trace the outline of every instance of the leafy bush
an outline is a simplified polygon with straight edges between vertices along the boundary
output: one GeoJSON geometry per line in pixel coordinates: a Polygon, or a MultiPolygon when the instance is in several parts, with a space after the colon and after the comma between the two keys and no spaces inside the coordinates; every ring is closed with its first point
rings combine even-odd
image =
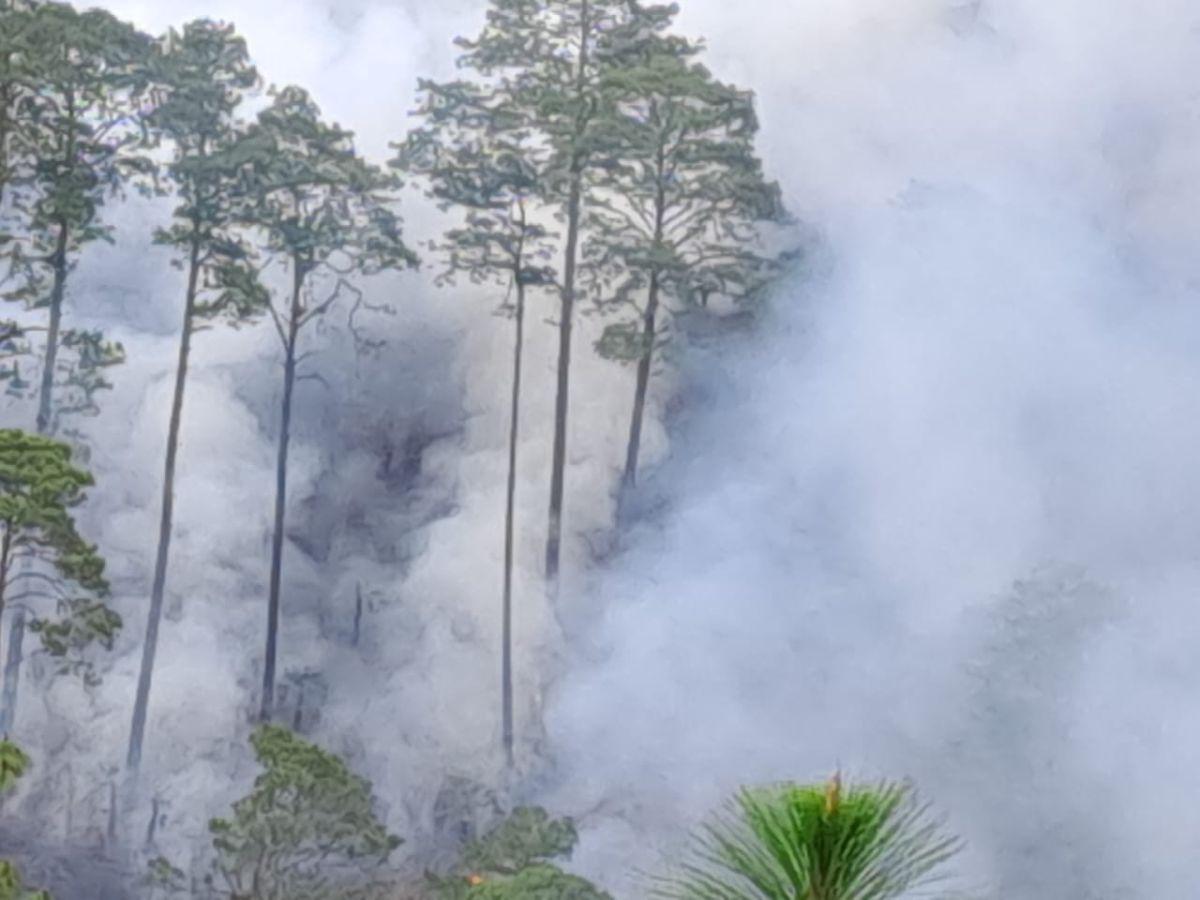
{"type": "Polygon", "coordinates": [[[938,882],[942,866],[958,852],[961,844],[928,815],[928,808],[917,802],[910,786],[888,782],[845,789],[837,775],[825,786],[782,785],[742,791],[697,837],[691,856],[678,873],[659,882],[654,895],[672,900],[890,900],[938,882]]]}
{"type": "Polygon", "coordinates": [[[510,816],[481,838],[468,844],[456,872],[444,877],[428,876],[429,886],[437,900],[610,900],[609,896],[585,880],[565,872],[551,863],[551,859],[569,857],[579,839],[574,824],[568,819],[553,820],[544,809],[525,807],[516,809],[510,816]]]}
{"type": "Polygon", "coordinates": [[[345,900],[373,896],[372,874],[402,841],[389,833],[374,813],[370,782],[353,774],[338,757],[306,742],[282,726],[264,725],[250,739],[264,772],[257,777],[252,792],[234,804],[232,818],[211,820],[210,829],[217,855],[216,867],[229,897],[238,900],[345,900]]]}
{"type": "MultiPolygon", "coordinates": [[[[11,790],[28,769],[30,762],[29,758],[19,747],[7,740],[0,740],[0,794],[11,790]]],[[[18,869],[10,861],[0,860],[0,900],[51,900],[50,895],[43,891],[30,891],[25,888],[18,869]]]]}
{"type": "Polygon", "coordinates": [[[30,761],[27,755],[16,745],[8,740],[0,740],[0,793],[8,792],[27,771],[30,761]]]}

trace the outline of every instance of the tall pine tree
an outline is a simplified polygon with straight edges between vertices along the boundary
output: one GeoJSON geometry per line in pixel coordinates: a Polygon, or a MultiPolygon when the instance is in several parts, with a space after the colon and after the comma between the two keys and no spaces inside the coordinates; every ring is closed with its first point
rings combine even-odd
{"type": "Polygon", "coordinates": [[[255,161],[244,153],[250,145],[239,142],[241,134],[234,117],[247,91],[257,84],[258,75],[250,62],[244,40],[228,25],[200,19],[166,35],[153,64],[153,79],[160,94],[156,109],[149,115],[149,126],[158,135],[169,140],[175,157],[166,170],[179,198],[172,225],[157,234],[157,241],[173,248],[179,256],[175,264],[186,273],[182,322],[167,435],[158,541],[145,639],[126,764],[135,770],[140,762],[166,584],[175,497],[175,476],[185,393],[193,335],[208,322],[221,319],[235,327],[263,314],[266,296],[258,281],[250,246],[237,219],[251,198],[241,172],[255,161]]]}
{"type": "Polygon", "coordinates": [[[273,710],[280,608],[289,451],[294,389],[311,351],[299,351],[304,330],[329,311],[346,292],[355,290],[351,278],[417,265],[417,257],[402,241],[401,222],[394,209],[395,178],[362,159],[355,151],[352,133],[322,120],[319,109],[306,92],[294,86],[277,91],[273,103],[261,113],[247,135],[242,155],[250,161],[244,172],[251,180],[254,201],[244,211],[244,222],[265,236],[265,252],[288,269],[290,284],[281,296],[269,295],[268,309],[283,350],[283,379],[276,470],[276,490],[269,583],[268,613],[261,707],[261,720],[269,721],[273,710]]]}
{"type": "Polygon", "coordinates": [[[21,74],[28,94],[13,129],[11,153],[31,160],[31,172],[20,180],[20,193],[11,200],[23,209],[26,231],[13,244],[12,263],[23,275],[20,286],[7,295],[46,313],[45,341],[38,399],[37,430],[48,434],[54,427],[56,384],[66,368],[67,381],[90,395],[96,368],[119,356],[119,347],[105,343],[97,333],[64,331],[62,322],[68,279],[82,248],[97,240],[111,240],[111,229],[100,218],[105,198],[153,171],[152,161],[143,154],[145,131],[141,115],[148,100],[147,64],[153,40],[105,11],[78,11],[61,3],[33,5],[23,37],[21,74]],[[64,347],[75,348],[80,364],[76,369],[60,364],[59,354],[64,347]]]}
{"type": "Polygon", "coordinates": [[[720,83],[696,58],[704,49],[700,43],[658,33],[661,13],[651,10],[639,14],[647,23],[633,22],[631,39],[620,44],[620,64],[608,68],[604,80],[607,103],[600,114],[602,143],[596,154],[607,162],[607,190],[595,199],[589,211],[585,256],[597,278],[602,308],[636,311],[637,319],[608,327],[597,347],[602,355],[636,364],[636,379],[622,485],[623,494],[635,484],[647,394],[657,349],[668,333],[670,316],[677,311],[704,308],[714,296],[737,304],[755,296],[770,283],[778,262],[764,255],[760,225],[785,221],[779,187],[766,178],[754,148],[758,125],[751,93],[720,83]]]}
{"type": "Polygon", "coordinates": [[[409,134],[394,164],[421,177],[441,208],[458,212],[461,221],[430,245],[446,262],[439,282],[452,283],[461,275],[473,283],[504,285],[507,292],[499,310],[513,319],[514,333],[510,400],[501,615],[501,705],[502,745],[507,762],[512,765],[514,744],[512,624],[515,539],[515,506],[526,307],[529,290],[553,288],[556,275],[548,263],[552,248],[546,228],[534,221],[538,192],[544,177],[547,155],[534,141],[533,124],[506,84],[482,85],[461,81],[447,83],[421,82],[422,101],[417,113],[423,124],[409,134]]]}

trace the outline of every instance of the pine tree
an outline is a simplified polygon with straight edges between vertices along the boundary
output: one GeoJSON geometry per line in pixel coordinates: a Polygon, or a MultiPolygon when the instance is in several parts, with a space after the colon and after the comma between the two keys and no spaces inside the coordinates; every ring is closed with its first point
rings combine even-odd
{"type": "Polygon", "coordinates": [[[244,209],[243,222],[265,234],[267,255],[290,269],[290,285],[284,298],[268,297],[268,310],[282,346],[284,358],[276,475],[276,488],[261,715],[268,722],[273,710],[293,393],[298,380],[308,377],[298,369],[311,354],[298,351],[304,329],[329,311],[346,294],[358,290],[350,279],[386,270],[417,266],[417,257],[402,241],[400,220],[392,206],[396,179],[360,158],[354,150],[352,133],[322,121],[318,107],[301,88],[288,87],[276,92],[273,102],[250,129],[239,153],[249,161],[244,172],[252,181],[253,202],[244,209]]]}
{"type": "MultiPolygon", "coordinates": [[[[539,124],[539,136],[551,153],[539,190],[541,197],[555,207],[564,224],[564,253],[560,283],[559,338],[554,432],[546,554],[546,573],[552,598],[558,592],[568,430],[572,330],[577,292],[579,249],[585,207],[593,186],[588,179],[598,161],[596,152],[601,136],[600,112],[605,105],[605,76],[618,54],[619,42],[635,36],[623,27],[641,7],[635,0],[492,0],[485,28],[476,40],[459,40],[464,52],[459,61],[460,67],[476,71],[484,80],[504,83],[521,109],[539,124]]],[[[673,8],[665,7],[653,28],[665,28],[673,8]]]]}
{"type": "Polygon", "coordinates": [[[696,59],[704,48],[700,43],[660,33],[661,11],[642,11],[630,27],[636,36],[620,44],[619,65],[610,66],[604,80],[606,104],[601,114],[603,145],[596,154],[606,160],[607,191],[593,199],[588,218],[589,239],[585,250],[604,311],[636,309],[638,319],[609,326],[596,346],[601,355],[636,364],[637,372],[622,489],[627,492],[635,484],[648,386],[657,349],[669,332],[669,317],[677,310],[704,308],[715,295],[735,304],[756,296],[770,281],[778,262],[763,255],[760,225],[785,221],[779,187],[766,179],[754,147],[758,126],[751,93],[718,82],[696,59]]]}
{"type": "Polygon", "coordinates": [[[157,235],[157,242],[174,248],[179,256],[175,264],[186,272],[183,317],[167,436],[158,543],[145,639],[127,757],[128,767],[136,769],[140,761],[166,584],[174,505],[174,483],[184,399],[193,335],[208,322],[222,320],[235,327],[259,316],[265,308],[265,294],[258,281],[251,249],[237,220],[249,198],[240,172],[255,161],[244,154],[235,115],[247,91],[257,84],[258,75],[250,62],[244,40],[228,25],[200,19],[166,35],[152,66],[152,76],[160,97],[148,119],[149,128],[171,142],[175,157],[166,170],[179,198],[172,225],[157,235]]]}
{"type": "MultiPolygon", "coordinates": [[[[103,574],[105,565],[95,546],[86,542],[77,531],[71,510],[85,500],[86,490],[93,482],[89,473],[72,465],[70,448],[58,441],[17,430],[0,430],[0,620],[11,605],[38,613],[29,627],[40,636],[47,653],[62,662],[63,669],[76,671],[90,679],[92,672],[80,655],[96,642],[110,649],[122,622],[106,603],[109,588],[103,574]]],[[[5,721],[5,732],[13,723],[5,721]]]]}
{"type": "Polygon", "coordinates": [[[546,229],[531,217],[547,160],[532,140],[533,125],[505,85],[487,87],[461,81],[440,84],[422,80],[421,127],[409,133],[393,165],[422,177],[439,206],[461,213],[461,222],[430,245],[446,262],[439,283],[452,283],[460,275],[475,284],[504,284],[508,291],[499,309],[514,321],[513,368],[510,403],[502,591],[501,704],[502,746],[509,765],[513,762],[514,727],[513,722],[512,626],[516,483],[527,291],[554,287],[554,270],[546,263],[552,249],[546,229]]]}
{"type": "Polygon", "coordinates": [[[111,228],[102,222],[101,211],[106,197],[123,189],[133,178],[153,173],[153,163],[142,154],[144,131],[139,112],[147,97],[146,63],[152,39],[100,9],[78,12],[66,4],[46,3],[31,7],[28,26],[22,33],[23,49],[20,73],[26,93],[19,119],[9,123],[13,145],[8,152],[29,160],[30,171],[11,201],[20,207],[26,232],[16,236],[10,258],[15,271],[22,273],[20,286],[6,295],[38,310],[46,309],[47,323],[38,401],[37,431],[50,433],[57,412],[54,395],[63,366],[59,359],[60,349],[74,347],[81,361],[76,368],[66,367],[68,385],[82,390],[87,400],[97,387],[97,369],[120,358],[121,348],[92,333],[64,331],[62,321],[68,278],[83,247],[97,240],[111,240],[111,228]]]}
{"type": "Polygon", "coordinates": [[[364,896],[373,872],[403,842],[389,832],[375,813],[370,783],[349,770],[341,759],[276,725],[259,726],[250,740],[263,771],[257,778],[252,791],[234,804],[232,818],[212,820],[209,826],[216,852],[215,865],[230,900],[321,900],[364,896]]]}

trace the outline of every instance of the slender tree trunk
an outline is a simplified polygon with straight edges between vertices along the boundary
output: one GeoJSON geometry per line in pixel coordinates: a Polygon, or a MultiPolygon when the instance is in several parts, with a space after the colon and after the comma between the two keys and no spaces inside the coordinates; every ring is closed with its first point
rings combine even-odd
{"type": "Polygon", "coordinates": [[[179,437],[188,371],[200,266],[200,239],[198,228],[194,228],[189,263],[189,271],[172,404],[168,429],[163,481],[158,544],[141,666],[137,688],[127,756],[127,768],[135,771],[140,763],[147,719],[149,698],[165,594],[165,588],[173,521],[174,487],[179,437]]]}
{"type": "Polygon", "coordinates": [[[512,660],[512,592],[515,534],[515,500],[519,430],[525,300],[525,290],[521,270],[522,264],[518,260],[516,276],[515,345],[514,349],[506,504],[502,625],[502,680],[501,684],[502,704],[503,745],[507,764],[512,767],[514,760],[513,693],[512,660]]]}
{"type": "MultiPolygon", "coordinates": [[[[3,524],[3,535],[0,539],[0,623],[2,623],[6,605],[9,574],[12,562],[13,525],[3,524]]],[[[4,706],[0,714],[0,738],[7,738],[9,731],[10,724],[8,720],[9,699],[8,694],[11,682],[9,666],[11,662],[11,651],[14,638],[10,634],[10,659],[6,664],[4,670],[4,706]]]]}
{"type": "MultiPolygon", "coordinates": [[[[567,209],[567,233],[559,329],[559,353],[557,369],[557,385],[546,557],[546,575],[551,601],[558,597],[568,429],[570,361],[578,245],[582,199],[583,152],[577,145],[571,162],[567,209]]],[[[576,88],[577,95],[582,98],[589,59],[590,8],[588,0],[583,0],[581,7],[580,42],[576,88]]],[[[581,120],[577,125],[577,144],[581,142],[586,122],[581,120]]]]}
{"type": "MultiPolygon", "coordinates": [[[[6,80],[0,87],[0,207],[2,207],[10,177],[10,136],[12,132],[12,121],[11,114],[14,94],[16,90],[13,80],[6,80]]],[[[11,79],[11,53],[4,58],[4,67],[7,79],[11,79]]]]}
{"type": "Polygon", "coordinates": [[[0,539],[0,618],[2,618],[5,608],[7,597],[8,577],[11,563],[13,534],[13,526],[6,523],[3,526],[3,535],[0,539]]]}
{"type": "Polygon", "coordinates": [[[49,434],[53,408],[53,393],[61,326],[62,310],[67,274],[66,254],[69,240],[69,228],[64,220],[59,225],[56,247],[52,258],[53,280],[49,309],[49,321],[36,426],[39,434],[49,434]]]}
{"type": "Polygon", "coordinates": [[[622,480],[622,493],[627,494],[635,487],[645,407],[653,360],[659,298],[658,272],[654,272],[651,276],[647,306],[643,318],[642,337],[645,347],[638,364],[634,398],[625,465],[622,480]]]}
{"type": "Polygon", "coordinates": [[[276,495],[269,588],[267,632],[260,720],[269,723],[273,711],[279,618],[283,544],[284,540],[288,459],[292,401],[296,371],[296,346],[302,313],[300,301],[304,275],[301,259],[293,259],[294,272],[291,311],[286,334],[283,392],[276,472],[276,495]]]}
{"type": "MultiPolygon", "coordinates": [[[[642,334],[643,350],[638,365],[634,400],[626,458],[621,487],[622,499],[636,485],[638,461],[647,393],[652,369],[657,333],[657,319],[660,297],[660,272],[656,267],[651,273],[646,309],[644,313],[642,334]]],[[[656,250],[663,238],[666,201],[664,181],[665,175],[665,152],[660,144],[657,159],[657,186],[656,190],[654,244],[656,250]]]]}
{"type": "Polygon", "coordinates": [[[9,641],[3,673],[3,692],[0,698],[0,738],[10,735],[15,726],[15,720],[20,667],[23,656],[23,643],[26,623],[24,611],[19,608],[13,612],[12,623],[9,630],[9,641]]]}

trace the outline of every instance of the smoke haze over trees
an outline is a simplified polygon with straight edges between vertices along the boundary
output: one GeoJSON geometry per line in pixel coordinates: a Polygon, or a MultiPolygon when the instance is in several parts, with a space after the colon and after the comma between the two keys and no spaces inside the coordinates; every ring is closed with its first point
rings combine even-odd
{"type": "Polygon", "coordinates": [[[23,772],[0,806],[1,870],[64,899],[142,883],[150,897],[266,894],[260,861],[287,858],[270,876],[321,896],[310,854],[328,852],[345,897],[385,890],[476,900],[540,888],[619,898],[648,896],[646,876],[686,857],[688,832],[744,785],[912,777],[967,848],[954,864],[982,897],[1190,897],[1199,819],[1179,798],[1196,786],[1196,549],[1200,544],[1198,309],[1200,15],[1182,0],[1154,4],[962,0],[641,4],[595,0],[299,0],[110,0],[98,11],[13,0],[0,6],[0,136],[7,301],[0,310],[0,520],[9,498],[52,475],[36,506],[71,528],[38,534],[46,549],[83,555],[3,566],[0,585],[41,573],[67,583],[71,603],[0,607],[3,725],[23,772]],[[297,799],[286,848],[262,845],[276,790],[297,799]],[[356,824],[338,844],[310,825],[351,809],[356,824]],[[31,447],[63,470],[6,462],[31,447]]]}

